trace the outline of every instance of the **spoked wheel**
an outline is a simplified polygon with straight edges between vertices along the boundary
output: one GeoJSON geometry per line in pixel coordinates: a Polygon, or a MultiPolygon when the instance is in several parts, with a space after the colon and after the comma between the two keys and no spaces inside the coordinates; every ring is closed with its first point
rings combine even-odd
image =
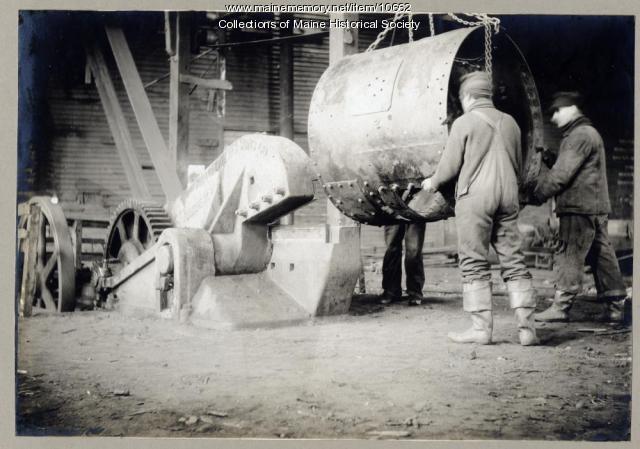
{"type": "Polygon", "coordinates": [[[105,252],[105,259],[115,261],[122,267],[127,265],[155,243],[163,230],[172,226],[172,221],[161,205],[149,201],[127,200],[118,206],[112,217],[108,230],[108,237],[105,252]]]}
{"type": "Polygon", "coordinates": [[[74,250],[69,229],[61,207],[57,204],[53,204],[50,197],[34,197],[28,202],[29,208],[36,205],[39,215],[32,223],[31,214],[22,218],[21,225],[26,235],[36,236],[32,239],[28,239],[23,247],[26,254],[29,245],[36,245],[32,253],[35,261],[25,255],[25,263],[23,267],[22,292],[28,296],[21,299],[23,309],[28,308],[29,312],[34,309],[50,312],[60,312],[73,311],[75,307],[75,277],[74,250]],[[35,287],[26,285],[28,283],[35,283],[35,287]],[[24,304],[30,300],[29,306],[24,304]],[[35,225],[38,229],[32,229],[35,225]]]}

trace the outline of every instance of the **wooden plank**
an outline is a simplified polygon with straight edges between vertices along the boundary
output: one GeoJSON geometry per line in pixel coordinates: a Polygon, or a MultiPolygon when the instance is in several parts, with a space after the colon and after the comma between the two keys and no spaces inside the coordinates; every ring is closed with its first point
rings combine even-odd
{"type": "MultiPolygon", "coordinates": [[[[187,186],[188,176],[189,111],[189,86],[182,82],[182,74],[189,71],[190,48],[191,47],[189,13],[179,12],[175,14],[175,49],[170,59],[169,122],[169,151],[174,161],[179,179],[183,186],[187,186]]],[[[171,26],[165,28],[170,32],[171,26]]],[[[166,20],[170,20],[169,16],[166,20]]]]}
{"type": "Polygon", "coordinates": [[[150,192],[144,180],[142,169],[122,110],[110,75],[103,55],[97,43],[93,43],[86,46],[87,62],[94,77],[96,86],[116,147],[119,156],[130,188],[133,196],[139,198],[151,198],[150,192]]]}
{"type": "Polygon", "coordinates": [[[227,80],[219,79],[207,79],[199,77],[189,74],[185,73],[181,73],[180,78],[181,83],[190,84],[195,84],[201,87],[210,89],[231,90],[233,89],[232,83],[227,80]]]}
{"type": "Polygon", "coordinates": [[[24,246],[24,257],[21,288],[19,304],[19,314],[24,317],[29,317],[32,313],[32,302],[36,292],[36,286],[38,282],[37,265],[39,243],[41,232],[41,225],[42,215],[39,206],[32,204],[30,208],[27,236],[24,246]]]}
{"type": "Polygon", "coordinates": [[[175,200],[183,190],[173,162],[168,149],[157,122],[130,50],[123,32],[120,28],[107,26],[105,29],[121,76],[144,140],[164,192],[169,202],[175,200]]]}

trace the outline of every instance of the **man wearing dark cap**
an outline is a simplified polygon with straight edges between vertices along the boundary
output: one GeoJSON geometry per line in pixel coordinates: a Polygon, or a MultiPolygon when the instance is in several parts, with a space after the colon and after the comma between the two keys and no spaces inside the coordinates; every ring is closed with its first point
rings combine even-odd
{"type": "Polygon", "coordinates": [[[530,274],[525,265],[521,247],[522,238],[517,228],[519,209],[518,181],[522,170],[521,139],[520,129],[512,117],[496,109],[492,101],[492,84],[486,72],[473,72],[462,77],[459,96],[464,113],[452,125],[447,143],[434,175],[421,183],[424,190],[437,190],[450,180],[457,179],[455,212],[458,241],[459,263],[463,279],[463,309],[471,314],[472,327],[463,333],[449,333],[448,338],[455,342],[487,344],[491,342],[493,328],[491,274],[488,259],[489,245],[493,246],[499,258],[502,277],[506,284],[511,308],[515,310],[521,345],[538,344],[533,317],[536,301],[530,274]]]}
{"type": "Polygon", "coordinates": [[[556,196],[556,213],[559,218],[559,238],[561,245],[556,260],[558,274],[553,302],[549,308],[534,316],[537,321],[568,321],[569,311],[577,295],[582,290],[583,270],[585,261],[591,266],[599,299],[606,304],[607,319],[616,322],[622,321],[626,292],[615,254],[609,239],[607,229],[608,215],[611,210],[608,193],[604,144],[600,135],[581,111],[582,101],[578,92],[560,92],[555,94],[550,110],[552,114],[551,120],[562,132],[563,137],[556,160],[550,170],[538,183],[534,191],[535,199],[541,203],[551,197],[556,196]]]}

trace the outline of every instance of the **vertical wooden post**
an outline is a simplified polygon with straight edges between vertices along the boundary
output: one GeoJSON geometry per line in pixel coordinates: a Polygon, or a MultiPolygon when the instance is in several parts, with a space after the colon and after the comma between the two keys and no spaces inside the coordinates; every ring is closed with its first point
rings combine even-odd
{"type": "MultiPolygon", "coordinates": [[[[329,64],[332,65],[345,56],[358,53],[358,30],[349,28],[337,28],[331,27],[329,33],[329,64]]],[[[328,199],[327,202],[327,223],[331,225],[354,226],[355,222],[341,213],[328,199]]],[[[351,20],[358,20],[358,14],[330,14],[330,19],[351,20]]]]}
{"type": "MultiPolygon", "coordinates": [[[[347,56],[358,52],[358,29],[346,28],[330,28],[329,37],[329,47],[330,55],[329,64],[332,65],[344,56],[347,56]]],[[[331,19],[348,20],[358,20],[358,14],[337,13],[329,15],[331,19]]]]}
{"type": "Polygon", "coordinates": [[[74,264],[77,269],[81,268],[82,244],[82,234],[83,224],[82,220],[79,218],[74,220],[71,229],[71,236],[72,242],[74,249],[74,264]]]}
{"type": "MultiPolygon", "coordinates": [[[[344,57],[358,52],[358,29],[344,28],[330,28],[329,39],[329,64],[332,65],[344,57]]],[[[341,226],[357,226],[360,239],[360,225],[344,215],[332,204],[330,200],[327,200],[327,224],[341,226]]],[[[364,269],[361,257],[361,271],[357,283],[357,289],[359,293],[366,293],[365,283],[364,269]]],[[[330,19],[353,20],[358,20],[358,14],[340,14],[330,14],[330,19]]]]}
{"type": "MultiPolygon", "coordinates": [[[[280,136],[293,140],[294,138],[294,91],[293,46],[290,41],[284,41],[280,43],[280,65],[279,69],[280,97],[279,132],[280,136]]],[[[281,37],[291,36],[292,32],[292,28],[285,28],[281,30],[281,37]]],[[[284,21],[292,17],[288,15],[282,15],[280,20],[284,21]]]]}
{"type": "Polygon", "coordinates": [[[30,206],[26,240],[23,246],[24,252],[24,258],[21,287],[19,307],[19,312],[22,317],[29,317],[32,313],[32,302],[36,292],[36,286],[38,282],[38,276],[36,268],[41,235],[41,225],[42,215],[38,205],[33,204],[30,206]]]}
{"type": "Polygon", "coordinates": [[[183,187],[187,185],[188,170],[189,116],[189,85],[180,81],[180,74],[188,74],[191,43],[191,33],[190,12],[177,12],[175,19],[175,48],[170,59],[169,126],[169,151],[175,163],[178,176],[183,187]]]}

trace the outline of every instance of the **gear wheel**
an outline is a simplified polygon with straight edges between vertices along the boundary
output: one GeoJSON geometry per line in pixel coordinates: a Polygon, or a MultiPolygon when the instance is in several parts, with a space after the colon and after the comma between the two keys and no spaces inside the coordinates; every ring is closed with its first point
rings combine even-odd
{"type": "Polygon", "coordinates": [[[128,264],[156,242],[164,230],[173,226],[171,218],[160,204],[152,201],[145,201],[129,199],[121,203],[113,213],[108,230],[108,236],[105,248],[105,260],[117,259],[123,266],[128,264]]]}

